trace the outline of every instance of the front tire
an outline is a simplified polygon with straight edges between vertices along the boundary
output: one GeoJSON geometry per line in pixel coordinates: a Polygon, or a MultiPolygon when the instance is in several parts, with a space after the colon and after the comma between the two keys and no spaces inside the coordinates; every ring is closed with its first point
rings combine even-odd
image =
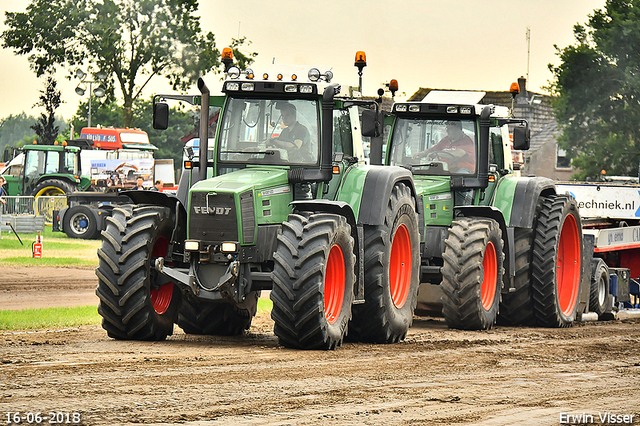
{"type": "Polygon", "coordinates": [[[274,331],[282,345],[293,348],[306,349],[334,349],[342,344],[351,315],[351,306],[353,302],[355,279],[355,265],[354,242],[349,225],[344,217],[338,215],[325,213],[309,214],[290,214],[288,220],[282,224],[282,232],[278,236],[277,246],[274,255],[273,288],[270,295],[273,305],[271,316],[275,323],[274,331]]]}
{"type": "Polygon", "coordinates": [[[450,328],[470,330],[482,330],[491,329],[496,322],[500,301],[504,270],[503,265],[504,259],[502,234],[498,223],[492,219],[476,218],[461,218],[452,222],[448,237],[445,241],[445,250],[443,256],[444,264],[442,268],[443,315],[450,328]]]}
{"type": "Polygon", "coordinates": [[[99,265],[96,271],[99,281],[96,293],[100,300],[98,311],[103,318],[102,325],[110,337],[117,339],[144,340],[163,340],[173,332],[173,325],[177,318],[182,296],[179,288],[154,270],[155,258],[167,256],[173,225],[170,208],[155,206],[121,206],[113,209],[113,215],[106,219],[107,225],[106,230],[102,232],[103,244],[98,250],[99,265]]]}
{"type": "Polygon", "coordinates": [[[419,283],[420,265],[418,223],[414,199],[409,188],[403,184],[394,186],[387,208],[383,225],[365,227],[364,232],[365,303],[353,307],[353,318],[349,327],[349,340],[379,343],[394,343],[404,339],[412,323],[414,310],[416,306],[419,283]]]}
{"type": "Polygon", "coordinates": [[[532,276],[533,307],[536,321],[539,325],[549,327],[567,327],[572,325],[576,318],[580,291],[582,242],[582,234],[577,204],[575,199],[565,196],[552,196],[543,201],[535,230],[533,246],[532,276]]]}

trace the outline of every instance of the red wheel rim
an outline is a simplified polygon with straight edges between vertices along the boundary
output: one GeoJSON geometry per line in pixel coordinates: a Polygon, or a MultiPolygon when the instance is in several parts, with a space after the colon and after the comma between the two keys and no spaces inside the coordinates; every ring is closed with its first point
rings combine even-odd
{"type": "Polygon", "coordinates": [[[570,315],[573,311],[576,304],[580,281],[580,266],[581,248],[579,235],[579,231],[576,219],[573,215],[568,215],[565,220],[562,229],[558,246],[557,271],[557,291],[558,301],[561,312],[565,315],[570,315]]]}
{"type": "Polygon", "coordinates": [[[169,307],[171,303],[173,295],[174,285],[173,283],[169,283],[162,286],[158,289],[151,289],[151,299],[153,307],[156,312],[161,315],[165,313],[169,307]]]}
{"type": "Polygon", "coordinates": [[[328,257],[325,276],[324,297],[325,316],[329,324],[334,324],[339,318],[342,308],[345,292],[345,285],[346,279],[344,255],[340,246],[336,244],[332,246],[328,257]]]}
{"type": "Polygon", "coordinates": [[[483,260],[484,277],[481,286],[481,299],[483,308],[487,311],[491,309],[494,303],[495,296],[497,289],[497,284],[498,266],[496,250],[494,245],[490,240],[486,247],[483,260]]]}
{"type": "MultiPolygon", "coordinates": [[[[174,285],[172,282],[164,285],[159,288],[151,290],[151,300],[154,310],[161,315],[167,311],[171,303],[173,296],[174,285]]],[[[164,236],[160,236],[154,245],[151,256],[152,258],[163,257],[167,255],[169,244],[168,239],[164,236]]]]}
{"type": "Polygon", "coordinates": [[[391,251],[389,273],[391,298],[396,308],[402,308],[406,302],[411,284],[412,255],[410,235],[406,225],[402,224],[397,229],[394,236],[391,251]]]}

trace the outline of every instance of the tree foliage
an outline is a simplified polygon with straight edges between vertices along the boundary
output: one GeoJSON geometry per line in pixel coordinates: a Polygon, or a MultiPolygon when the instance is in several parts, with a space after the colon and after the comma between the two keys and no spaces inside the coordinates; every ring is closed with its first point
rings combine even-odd
{"type": "MultiPolygon", "coordinates": [[[[121,91],[124,101],[124,126],[130,126],[133,121],[133,104],[153,77],[163,75],[170,81],[174,90],[185,90],[201,76],[221,69],[220,52],[216,46],[214,33],[203,33],[197,14],[199,0],[32,0],[24,13],[6,12],[5,24],[9,28],[0,35],[3,47],[14,49],[17,55],[29,55],[30,66],[40,76],[61,66],[77,67],[83,65],[93,65],[92,78],[100,71],[107,74],[107,94],[113,98],[116,86],[121,91]]],[[[244,54],[239,50],[246,40],[241,38],[232,40],[231,45],[238,65],[243,68],[252,63],[256,53],[244,54]]]]}
{"type": "Polygon", "coordinates": [[[55,112],[62,102],[61,93],[57,88],[57,82],[52,76],[48,76],[46,82],[46,88],[40,92],[39,102],[34,106],[44,107],[46,112],[41,114],[38,118],[35,124],[30,127],[35,131],[41,144],[53,144],[59,133],[59,127],[55,123],[55,112]]]}
{"type": "Polygon", "coordinates": [[[32,116],[28,116],[23,112],[16,115],[10,115],[0,120],[0,151],[4,149],[5,146],[14,146],[26,136],[34,136],[35,134],[31,126],[36,119],[32,116]]]}
{"type": "Polygon", "coordinates": [[[555,46],[561,62],[558,66],[548,65],[554,77],[550,87],[556,96],[554,107],[557,120],[563,132],[558,141],[560,147],[570,152],[574,159],[573,166],[581,170],[575,177],[579,179],[599,176],[602,169],[609,175],[637,175],[640,159],[640,0],[607,0],[604,9],[596,9],[586,25],[574,25],[575,44],[561,49],[555,46]]]}

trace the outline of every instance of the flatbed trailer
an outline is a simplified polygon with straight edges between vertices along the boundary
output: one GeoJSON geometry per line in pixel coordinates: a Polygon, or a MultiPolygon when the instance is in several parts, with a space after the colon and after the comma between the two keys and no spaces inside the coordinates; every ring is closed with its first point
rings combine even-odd
{"type": "Polygon", "coordinates": [[[588,182],[557,182],[558,193],[568,193],[576,199],[582,219],[585,252],[591,257],[586,259],[591,262],[591,282],[589,306],[589,313],[583,314],[583,320],[594,319],[619,319],[632,317],[640,318],[640,185],[636,181],[588,182]]]}

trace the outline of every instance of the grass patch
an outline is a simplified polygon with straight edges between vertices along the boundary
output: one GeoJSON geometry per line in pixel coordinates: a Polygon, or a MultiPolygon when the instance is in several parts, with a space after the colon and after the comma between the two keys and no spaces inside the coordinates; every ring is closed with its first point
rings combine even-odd
{"type": "MultiPolygon", "coordinates": [[[[0,310],[0,330],[17,330],[72,327],[83,325],[101,324],[101,318],[97,311],[97,306],[70,307],[44,308],[16,310],[0,310]]],[[[272,301],[261,297],[258,301],[258,312],[270,312],[272,308],[272,301]]]]}
{"type": "Polygon", "coordinates": [[[0,310],[0,330],[15,330],[70,327],[83,325],[98,324],[101,322],[101,318],[97,311],[97,306],[83,306],[79,307],[68,307],[46,308],[15,310],[0,310]]]}
{"type": "Polygon", "coordinates": [[[67,267],[94,268],[98,266],[97,250],[101,245],[101,240],[92,240],[70,239],[63,233],[51,231],[51,227],[45,227],[43,234],[43,258],[35,260],[32,256],[32,244],[35,240],[37,234],[19,234],[23,244],[19,242],[18,238],[12,233],[3,232],[0,241],[0,266],[11,266],[15,267],[24,266],[67,267]]]}
{"type": "Polygon", "coordinates": [[[70,258],[48,257],[36,259],[37,258],[13,257],[8,257],[0,259],[0,266],[17,267],[25,266],[42,267],[73,267],[87,269],[91,269],[97,267],[97,262],[89,260],[70,258]]]}
{"type": "Polygon", "coordinates": [[[263,298],[259,298],[258,300],[258,304],[257,308],[258,312],[262,312],[266,311],[270,312],[272,310],[273,304],[271,300],[269,299],[263,298]]]}

